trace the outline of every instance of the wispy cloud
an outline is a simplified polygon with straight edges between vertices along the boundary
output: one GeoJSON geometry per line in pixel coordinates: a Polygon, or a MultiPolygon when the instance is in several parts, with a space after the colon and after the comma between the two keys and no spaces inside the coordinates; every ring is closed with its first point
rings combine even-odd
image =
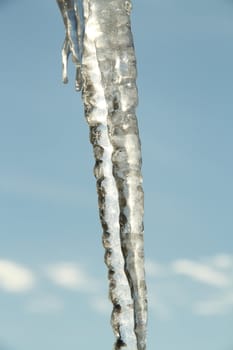
{"type": "Polygon", "coordinates": [[[88,292],[92,292],[94,287],[95,290],[97,286],[97,281],[90,277],[88,273],[83,269],[81,265],[74,263],[68,262],[65,262],[52,265],[47,268],[47,274],[51,281],[59,286],[67,289],[83,291],[88,292]]]}
{"type": "Polygon", "coordinates": [[[206,300],[200,301],[194,304],[193,309],[194,313],[204,316],[218,315],[222,314],[231,313],[233,309],[233,291],[231,292],[230,292],[215,298],[209,298],[206,300]]]}
{"type": "Polygon", "coordinates": [[[38,179],[31,176],[27,176],[27,174],[18,174],[17,176],[9,174],[6,175],[2,174],[0,176],[0,193],[13,194],[19,196],[28,197],[34,200],[43,200],[60,203],[63,202],[77,203],[80,200],[82,200],[82,205],[92,205],[91,201],[89,200],[90,196],[88,189],[83,189],[76,186],[65,185],[61,183],[49,183],[42,180],[44,179],[38,179]]]}
{"type": "Polygon", "coordinates": [[[35,278],[33,273],[27,268],[14,262],[6,260],[0,260],[0,289],[2,289],[8,292],[18,293],[20,292],[24,292],[32,289],[35,285],[35,278]]]}
{"type": "Polygon", "coordinates": [[[226,287],[230,285],[231,283],[228,276],[222,272],[219,271],[206,264],[194,261],[183,259],[185,260],[178,260],[174,261],[171,265],[173,271],[177,274],[186,276],[194,280],[210,285],[217,287],[226,287]]]}
{"type": "Polygon", "coordinates": [[[223,254],[218,254],[210,258],[209,261],[213,266],[219,269],[226,270],[233,270],[233,256],[232,256],[228,254],[225,254],[221,253],[223,254]]]}
{"type": "Polygon", "coordinates": [[[51,295],[44,295],[46,296],[35,297],[30,299],[26,304],[26,310],[30,312],[31,313],[56,313],[62,311],[64,307],[64,305],[63,301],[59,298],[55,296],[51,295]]]}
{"type": "Polygon", "coordinates": [[[107,297],[105,298],[102,296],[98,296],[91,298],[89,301],[89,305],[96,311],[101,314],[110,314],[112,309],[111,304],[107,297]]]}
{"type": "Polygon", "coordinates": [[[154,288],[149,290],[149,296],[148,294],[149,304],[149,308],[159,319],[164,320],[168,320],[172,318],[172,313],[173,315],[172,309],[167,300],[159,295],[158,291],[157,293],[158,288],[154,288]]]}
{"type": "Polygon", "coordinates": [[[145,268],[147,276],[152,277],[163,276],[166,272],[166,268],[161,264],[150,259],[146,259],[145,264],[145,268]]]}
{"type": "MultiPolygon", "coordinates": [[[[151,311],[161,319],[165,320],[170,319],[174,315],[176,310],[181,309],[187,312],[192,312],[197,315],[201,316],[214,315],[223,315],[233,311],[233,279],[232,256],[224,254],[217,254],[217,255],[194,260],[180,259],[165,263],[160,263],[151,259],[147,259],[146,267],[149,297],[149,307],[151,311]],[[183,279],[179,278],[180,274],[188,278],[183,279]],[[190,281],[193,287],[190,290],[190,281]]],[[[46,295],[47,285],[50,291],[51,285],[55,286],[58,293],[61,288],[68,291],[78,291],[86,296],[86,303],[98,313],[111,313],[111,305],[101,286],[102,282],[106,287],[107,281],[101,281],[93,277],[83,265],[77,262],[61,261],[45,266],[40,273],[21,265],[16,262],[8,260],[0,260],[0,288],[6,292],[12,292],[17,293],[31,291],[25,302],[26,308],[29,312],[38,313],[49,313],[61,311],[66,306],[66,296],[62,292],[62,299],[52,295],[49,291],[46,295]],[[43,289],[43,295],[39,294],[43,289]]]]}
{"type": "Polygon", "coordinates": [[[146,269],[148,278],[149,294],[149,306],[156,316],[162,319],[167,319],[171,318],[175,310],[182,309],[200,316],[215,315],[224,315],[233,311],[233,255],[223,253],[194,260],[184,259],[179,259],[163,264],[150,260],[146,265],[146,269]],[[190,282],[194,285],[190,293],[190,282]],[[187,279],[180,279],[179,276],[185,276],[187,279]]]}

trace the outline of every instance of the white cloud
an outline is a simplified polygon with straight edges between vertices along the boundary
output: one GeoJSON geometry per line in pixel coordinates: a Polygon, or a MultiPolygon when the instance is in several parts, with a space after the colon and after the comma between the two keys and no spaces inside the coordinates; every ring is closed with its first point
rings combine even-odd
{"type": "Polygon", "coordinates": [[[215,269],[207,264],[201,263],[195,261],[187,260],[183,259],[185,260],[177,260],[172,263],[172,270],[177,274],[186,276],[191,278],[194,280],[210,285],[218,287],[228,287],[231,283],[229,276],[215,269]]]}
{"type": "Polygon", "coordinates": [[[39,297],[31,299],[27,304],[26,307],[27,311],[31,312],[32,313],[52,313],[61,311],[64,307],[64,305],[61,299],[56,297],[56,296],[47,295],[45,296],[39,297]]]}
{"type": "MultiPolygon", "coordinates": [[[[158,317],[163,320],[170,319],[177,309],[190,311],[203,316],[207,315],[222,314],[233,311],[233,277],[231,265],[232,256],[224,254],[218,254],[211,257],[203,257],[202,259],[194,260],[183,259],[172,261],[171,263],[161,264],[153,260],[146,259],[146,270],[148,279],[149,307],[152,312],[158,317]],[[196,282],[196,287],[190,290],[190,285],[189,280],[186,281],[178,279],[179,274],[185,276],[196,282]],[[210,293],[210,288],[204,288],[205,284],[212,288],[212,292],[216,296],[209,299],[207,293],[210,293]]],[[[102,292],[101,281],[94,278],[85,270],[81,264],[74,262],[63,262],[59,262],[45,267],[45,272],[50,281],[58,288],[64,288],[71,291],[78,291],[86,294],[86,302],[97,312],[103,314],[110,314],[112,308],[111,303],[106,296],[101,297],[102,292]]],[[[14,262],[6,260],[0,260],[0,289],[10,292],[22,292],[30,290],[35,286],[36,276],[34,272],[14,262]]],[[[25,301],[27,310],[34,313],[48,313],[61,311],[64,307],[63,300],[50,295],[40,296],[36,296],[30,295],[30,299],[25,301]]],[[[40,276],[40,286],[37,280],[37,287],[44,287],[43,276],[40,276]]],[[[107,281],[103,281],[103,285],[107,288],[107,281]]]]}
{"type": "Polygon", "coordinates": [[[154,260],[146,259],[145,262],[145,269],[147,276],[151,277],[155,277],[160,276],[164,274],[165,270],[164,266],[158,263],[153,261],[154,260]]]}
{"type": "Polygon", "coordinates": [[[6,291],[15,293],[28,291],[29,290],[33,288],[35,283],[35,279],[33,273],[28,269],[20,265],[10,261],[6,260],[0,260],[0,288],[6,291]]]}
{"type": "Polygon", "coordinates": [[[222,296],[220,296],[214,299],[210,299],[196,303],[194,305],[193,309],[194,313],[204,316],[218,315],[227,313],[232,312],[233,306],[233,291],[222,296]]]}
{"type": "Polygon", "coordinates": [[[108,299],[106,296],[106,298],[98,296],[98,297],[93,298],[89,300],[89,303],[92,308],[96,311],[101,314],[108,314],[110,315],[112,308],[111,303],[108,299]]]}
{"type": "Polygon", "coordinates": [[[49,278],[56,284],[64,288],[76,290],[93,292],[93,288],[96,289],[97,285],[96,281],[88,275],[84,269],[80,265],[73,263],[64,262],[49,266],[47,272],[49,278]]]}
{"type": "Polygon", "coordinates": [[[223,254],[218,254],[211,259],[211,263],[217,268],[225,270],[232,269],[233,269],[233,257],[231,255],[223,254]]]}

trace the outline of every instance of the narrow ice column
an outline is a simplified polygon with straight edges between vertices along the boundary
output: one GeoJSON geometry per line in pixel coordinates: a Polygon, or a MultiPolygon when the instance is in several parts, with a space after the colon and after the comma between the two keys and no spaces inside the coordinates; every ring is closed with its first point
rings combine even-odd
{"type": "MultiPolygon", "coordinates": [[[[75,38],[68,33],[74,33],[66,28],[71,24],[77,33],[76,42],[80,47],[80,23],[82,22],[83,39],[81,43],[82,48],[76,48],[82,52],[81,66],[82,93],[85,109],[85,115],[90,128],[90,139],[93,146],[96,162],[94,171],[97,181],[97,189],[99,200],[99,210],[103,231],[103,243],[106,251],[105,256],[105,261],[108,267],[110,287],[110,297],[113,303],[112,324],[116,338],[115,349],[146,350],[147,301],[144,267],[143,229],[143,196],[141,166],[141,150],[135,109],[137,105],[136,62],[130,24],[131,1],[121,0],[79,0],[77,4],[72,0],[57,0],[65,23],[67,44],[71,47],[76,47],[72,42],[75,38]],[[67,3],[70,11],[75,10],[76,17],[72,23],[66,20],[67,3]]],[[[71,50],[75,64],[74,54],[71,50]]]]}
{"type": "Polygon", "coordinates": [[[119,217],[120,213],[118,198],[118,191],[113,173],[112,160],[114,150],[109,138],[108,121],[108,105],[106,100],[105,91],[102,80],[102,76],[97,57],[96,47],[95,43],[101,35],[97,14],[88,0],[84,4],[84,14],[85,30],[83,46],[82,72],[83,78],[83,97],[85,108],[85,115],[90,128],[90,139],[93,146],[96,162],[94,171],[97,181],[97,189],[99,200],[99,212],[103,230],[103,243],[106,250],[105,255],[105,261],[109,271],[109,279],[110,285],[109,292],[111,300],[113,304],[112,321],[112,326],[117,340],[115,346],[116,350],[122,348],[136,350],[137,346],[136,337],[134,331],[134,315],[133,302],[127,278],[124,269],[124,259],[121,248],[119,217]]]}

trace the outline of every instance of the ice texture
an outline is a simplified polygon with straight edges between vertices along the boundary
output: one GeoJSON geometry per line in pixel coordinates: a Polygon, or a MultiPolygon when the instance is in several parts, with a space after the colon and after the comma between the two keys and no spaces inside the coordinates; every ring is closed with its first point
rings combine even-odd
{"type": "MultiPolygon", "coordinates": [[[[94,171],[97,182],[97,188],[99,207],[99,213],[103,230],[103,243],[105,250],[105,262],[108,268],[109,286],[109,293],[113,306],[111,322],[116,339],[114,349],[146,350],[147,298],[144,265],[143,219],[144,209],[144,198],[142,186],[141,161],[141,148],[137,120],[135,112],[138,101],[138,96],[136,82],[136,62],[130,20],[131,2],[123,0],[85,0],[76,2],[69,0],[57,0],[63,17],[66,30],[66,37],[65,42],[72,54],[73,60],[78,70],[81,74],[82,90],[86,118],[90,129],[90,140],[92,144],[96,161],[94,171]]],[[[66,62],[64,75],[66,76],[66,62]]]]}
{"type": "Polygon", "coordinates": [[[82,40],[82,28],[81,24],[82,22],[81,17],[81,13],[79,13],[78,7],[77,3],[73,0],[57,0],[57,2],[61,12],[66,30],[66,34],[62,50],[62,63],[63,67],[62,72],[62,79],[64,83],[68,83],[68,76],[67,72],[68,60],[70,54],[72,54],[72,59],[76,67],[76,75],[75,86],[76,90],[80,91],[82,86],[81,70],[82,40]]]}

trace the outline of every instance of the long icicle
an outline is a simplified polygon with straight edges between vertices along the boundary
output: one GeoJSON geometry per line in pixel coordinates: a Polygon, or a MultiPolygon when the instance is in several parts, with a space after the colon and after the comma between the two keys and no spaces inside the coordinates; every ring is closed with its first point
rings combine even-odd
{"type": "MultiPolygon", "coordinates": [[[[66,37],[65,42],[76,66],[78,73],[76,79],[76,87],[82,81],[82,93],[85,109],[85,115],[90,128],[90,139],[93,146],[96,162],[94,171],[97,182],[97,189],[99,200],[99,210],[103,231],[103,244],[105,248],[105,261],[108,268],[110,285],[109,290],[110,297],[113,304],[112,325],[116,338],[115,349],[146,350],[147,301],[144,265],[143,230],[143,195],[141,169],[141,150],[135,109],[137,105],[136,64],[130,21],[131,2],[123,0],[81,0],[77,3],[73,0],[57,0],[61,11],[66,29],[66,37]]],[[[63,79],[66,73],[68,55],[63,55],[63,79]]]]}

